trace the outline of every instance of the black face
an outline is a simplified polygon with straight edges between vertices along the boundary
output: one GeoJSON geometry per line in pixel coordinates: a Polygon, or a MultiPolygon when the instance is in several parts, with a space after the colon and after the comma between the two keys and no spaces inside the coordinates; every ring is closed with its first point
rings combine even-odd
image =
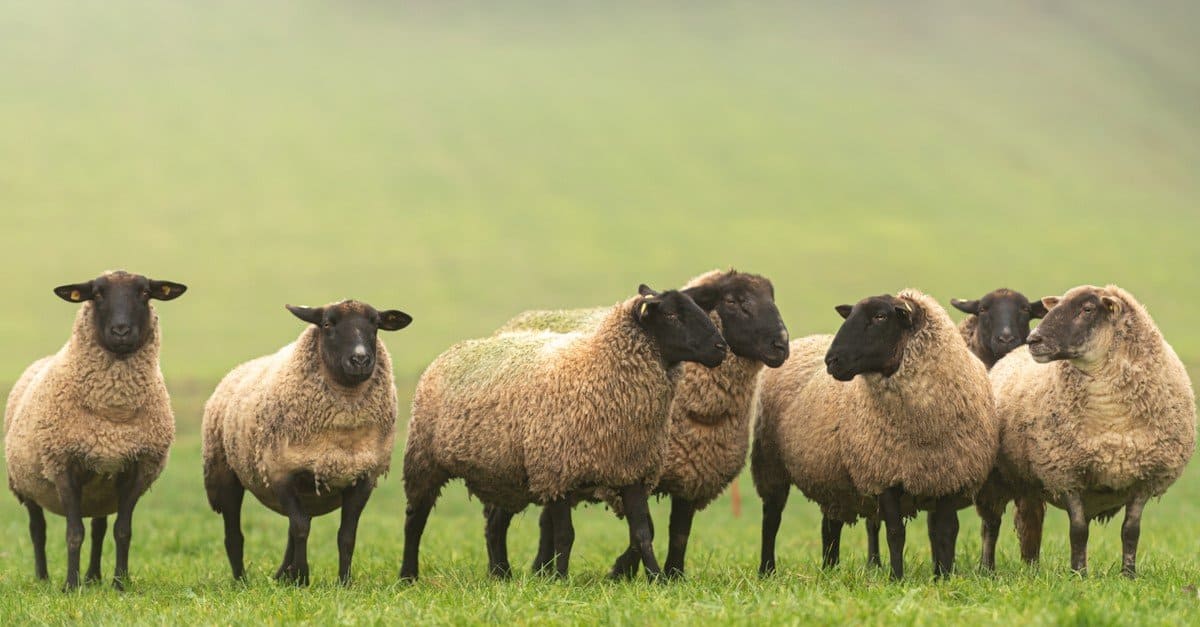
{"type": "Polygon", "coordinates": [[[853,306],[841,305],[835,308],[845,320],[835,337],[825,357],[827,372],[839,381],[849,381],[859,374],[874,373],[890,376],[899,369],[907,342],[911,338],[921,313],[912,304],[889,294],[865,299],[853,306]]]}
{"type": "Polygon", "coordinates": [[[685,361],[698,362],[710,368],[720,365],[726,354],[727,346],[719,331],[707,315],[691,298],[679,291],[655,292],[643,284],[638,291],[644,298],[634,311],[636,321],[657,344],[664,361],[670,366],[685,361]]]}
{"type": "Polygon", "coordinates": [[[731,272],[713,281],[697,287],[684,289],[683,293],[689,296],[704,310],[718,312],[722,325],[722,334],[731,351],[738,356],[759,361],[772,368],[780,367],[789,356],[788,333],[775,303],[773,286],[767,279],[758,276],[731,272]]]}
{"type": "Polygon", "coordinates": [[[150,335],[150,299],[173,300],[185,292],[187,287],[178,283],[148,279],[144,276],[119,271],[105,274],[89,282],[65,285],[54,288],[55,294],[70,302],[92,301],[94,321],[98,339],[104,349],[119,357],[124,357],[134,353],[145,344],[150,335]]]}
{"type": "Polygon", "coordinates": [[[377,353],[377,330],[393,331],[405,328],[412,322],[412,317],[398,310],[378,311],[369,305],[356,301],[349,300],[323,307],[286,306],[296,317],[318,327],[321,339],[320,352],[327,371],[339,385],[355,386],[368,380],[375,370],[377,353]]]}
{"type": "Polygon", "coordinates": [[[1104,335],[1112,331],[1123,307],[1120,300],[1103,294],[1095,289],[1086,289],[1069,294],[1067,298],[1047,297],[1042,301],[1049,310],[1041,324],[1028,337],[1029,351],[1034,360],[1043,363],[1057,360],[1094,359],[1105,349],[1104,335]]]}
{"type": "Polygon", "coordinates": [[[994,358],[998,360],[1015,348],[1024,343],[1029,333],[1031,320],[1045,317],[1046,307],[1039,301],[1031,302],[1021,293],[1005,289],[1000,289],[989,293],[979,300],[964,301],[956,299],[951,299],[951,304],[961,311],[978,316],[978,332],[994,358]]]}

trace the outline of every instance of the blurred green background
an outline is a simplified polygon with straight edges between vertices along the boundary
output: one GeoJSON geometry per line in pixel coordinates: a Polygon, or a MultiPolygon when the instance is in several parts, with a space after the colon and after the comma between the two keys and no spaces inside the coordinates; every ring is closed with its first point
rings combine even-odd
{"type": "MultiPolygon", "coordinates": [[[[1037,298],[1083,283],[1119,283],[1142,299],[1194,374],[1200,369],[1200,279],[1200,6],[1193,2],[676,2],[59,2],[17,0],[0,7],[0,250],[9,299],[0,312],[0,382],[7,388],[27,364],[64,343],[75,311],[50,290],[118,267],[190,285],[186,297],[160,306],[164,335],[162,365],[177,402],[180,437],[170,468],[139,511],[150,546],[134,544],[134,571],[149,587],[200,574],[210,594],[227,593],[218,518],[207,512],[199,486],[198,411],[217,380],[236,363],[277,349],[302,330],[282,304],[317,304],[349,296],[414,315],[412,327],[388,337],[404,407],[420,370],[454,341],[487,333],[523,309],[607,304],[628,297],[642,281],[666,289],[710,268],[736,267],[773,278],[781,310],[794,336],[836,329],[834,305],[912,285],[946,302],[1007,285],[1037,298]]],[[[682,613],[659,618],[717,617],[729,590],[775,619],[824,601],[822,616],[931,621],[1103,617],[1104,603],[1148,603],[1159,611],[1187,611],[1177,588],[1196,575],[1194,533],[1167,520],[1195,520],[1200,480],[1191,472],[1160,514],[1148,509],[1145,534],[1152,592],[1097,587],[1079,614],[1038,614],[1079,597],[1053,583],[1018,577],[1004,597],[987,581],[948,599],[934,588],[915,599],[879,578],[818,581],[832,597],[805,597],[795,589],[764,590],[749,576],[756,561],[757,500],[746,481],[748,519],[734,520],[724,499],[697,519],[698,567],[733,581],[696,579],[698,602],[685,587],[644,593],[682,613]],[[728,546],[711,544],[716,531],[728,532],[728,546]]],[[[565,597],[532,581],[508,590],[485,583],[477,507],[455,486],[435,512],[426,544],[436,593],[404,602],[447,621],[481,616],[446,611],[464,585],[494,620],[521,620],[523,606],[585,619],[640,620],[638,603],[622,606],[594,580],[565,597]]],[[[403,497],[395,475],[364,518],[367,577],[383,586],[394,581],[403,497]]],[[[788,512],[782,558],[812,583],[817,555],[814,508],[796,495],[788,512]]],[[[0,552],[0,584],[34,592],[23,513],[10,498],[0,520],[14,542],[0,552]]],[[[282,545],[284,522],[248,500],[249,554],[264,578],[282,545]]],[[[271,609],[220,606],[250,619],[342,620],[312,597],[276,595],[271,609]]],[[[578,571],[598,576],[620,542],[622,525],[592,512],[606,543],[579,540],[578,571]]],[[[163,588],[168,614],[109,616],[108,620],[194,620],[191,589],[163,588]]],[[[10,595],[0,606],[34,621],[73,617],[52,598],[27,607],[10,595]]],[[[514,555],[529,552],[536,521],[528,515],[514,523],[514,555]]],[[[1065,537],[1053,513],[1047,560],[1065,565],[1065,537]]],[[[51,572],[62,580],[61,519],[51,521],[51,572]]],[[[964,514],[963,560],[976,559],[975,516],[964,514]]],[[[912,529],[908,559],[928,570],[922,531],[912,529]]],[[[332,535],[311,550],[331,580],[332,535]]],[[[1116,538],[1096,539],[1105,564],[1116,563],[1116,538]]],[[[1008,526],[1001,568],[1017,569],[1008,526]]],[[[366,619],[397,619],[378,604],[366,619]]],[[[859,532],[850,531],[846,545],[859,552],[859,532]]]]}

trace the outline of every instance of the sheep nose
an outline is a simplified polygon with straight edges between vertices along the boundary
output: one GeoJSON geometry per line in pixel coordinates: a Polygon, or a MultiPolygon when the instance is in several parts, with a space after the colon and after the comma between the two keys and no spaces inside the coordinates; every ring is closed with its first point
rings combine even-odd
{"type": "Polygon", "coordinates": [[[129,335],[131,331],[131,326],[126,324],[119,324],[111,327],[110,330],[111,334],[116,337],[123,338],[129,335]]]}
{"type": "Polygon", "coordinates": [[[1015,339],[1016,339],[1014,335],[1010,334],[1001,334],[998,338],[999,342],[1003,344],[1009,344],[1014,343],[1015,339]]]}
{"type": "Polygon", "coordinates": [[[1026,343],[1031,346],[1036,344],[1040,344],[1043,340],[1041,336],[1035,333],[1031,333],[1026,339],[1026,343]]]}
{"type": "Polygon", "coordinates": [[[835,365],[839,362],[839,358],[836,356],[831,354],[827,354],[825,358],[825,362],[827,366],[831,366],[835,365]]]}
{"type": "Polygon", "coordinates": [[[720,341],[716,342],[715,347],[720,350],[723,351],[727,350],[728,348],[727,344],[723,341],[720,341]]]}
{"type": "Polygon", "coordinates": [[[356,367],[363,367],[368,364],[370,359],[368,355],[362,354],[354,354],[349,359],[350,364],[356,367]]]}
{"type": "Polygon", "coordinates": [[[772,346],[773,348],[781,350],[788,348],[787,342],[781,339],[773,341],[772,346]]]}

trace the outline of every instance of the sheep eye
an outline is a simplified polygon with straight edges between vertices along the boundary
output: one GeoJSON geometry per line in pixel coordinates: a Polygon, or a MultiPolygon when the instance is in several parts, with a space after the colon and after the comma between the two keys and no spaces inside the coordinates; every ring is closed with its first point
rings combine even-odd
{"type": "Polygon", "coordinates": [[[979,313],[982,314],[987,312],[989,308],[985,306],[983,306],[978,309],[979,313]]]}
{"type": "Polygon", "coordinates": [[[1086,313],[1090,313],[1094,311],[1095,310],[1095,306],[1090,304],[1083,306],[1083,311],[1086,313]]]}
{"type": "Polygon", "coordinates": [[[874,316],[874,320],[879,321],[883,321],[887,319],[887,314],[885,313],[879,313],[874,316]]]}
{"type": "Polygon", "coordinates": [[[143,299],[148,299],[150,296],[150,291],[147,289],[143,288],[140,294],[143,299]]]}
{"type": "Polygon", "coordinates": [[[333,327],[333,323],[327,320],[323,324],[323,328],[327,330],[332,328],[333,327]]]}

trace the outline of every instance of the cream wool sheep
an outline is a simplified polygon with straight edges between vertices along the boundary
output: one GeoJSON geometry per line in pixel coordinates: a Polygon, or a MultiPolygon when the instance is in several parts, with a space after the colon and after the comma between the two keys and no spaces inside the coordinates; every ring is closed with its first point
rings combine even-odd
{"type": "Polygon", "coordinates": [[[24,372],[8,397],[5,414],[5,448],[9,487],[29,512],[37,578],[47,579],[44,509],[66,517],[68,557],[66,590],[79,586],[79,556],[84,537],[83,517],[93,517],[93,545],[86,581],[99,581],[101,548],[109,514],[117,514],[114,530],[118,553],[113,585],[121,589],[127,579],[132,515],[135,504],[163,470],[176,431],[169,396],[159,368],[160,333],[157,314],[149,303],[149,299],[171,300],[183,294],[187,286],[115,270],[88,282],[55,288],[55,293],[68,302],[83,302],[76,315],[70,339],[58,353],[35,362],[24,372]]]}
{"type": "Polygon", "coordinates": [[[362,302],[348,300],[318,308],[288,307],[296,317],[310,323],[295,342],[270,355],[241,364],[223,379],[205,406],[203,450],[205,485],[211,507],[224,516],[227,553],[235,579],[244,577],[243,538],[239,525],[243,492],[248,489],[267,507],[290,518],[286,554],[275,578],[304,585],[308,584],[307,537],[311,518],[341,507],[343,512],[339,535],[339,581],[348,584],[358,520],[379,476],[387,472],[393,448],[397,403],[390,356],[375,330],[397,330],[407,326],[412,318],[400,311],[378,311],[362,302]]]}
{"type": "Polygon", "coordinates": [[[657,576],[659,569],[653,554],[646,507],[647,489],[658,481],[668,428],[666,417],[683,360],[700,360],[710,367],[720,364],[726,348],[715,326],[691,299],[675,290],[659,294],[642,285],[640,295],[612,307],[599,325],[589,331],[563,334],[538,331],[515,331],[457,344],[435,360],[423,374],[415,392],[404,463],[404,479],[408,502],[402,579],[416,579],[419,543],[428,515],[444,484],[452,478],[463,478],[469,490],[488,507],[489,571],[501,577],[510,574],[505,537],[511,517],[531,503],[548,504],[552,509],[557,575],[566,576],[573,533],[570,518],[571,503],[599,488],[619,491],[625,504],[631,541],[639,546],[648,572],[657,576]]]}
{"type": "Polygon", "coordinates": [[[958,509],[970,504],[992,467],[999,439],[994,407],[984,365],[971,354],[946,313],[932,298],[911,289],[897,295],[868,298],[854,306],[842,305],[837,309],[846,320],[836,336],[813,336],[792,342],[792,356],[782,368],[763,373],[759,416],[751,462],[752,474],[764,505],[762,574],[772,573],[775,567],[774,540],[791,483],[821,506],[824,562],[828,567],[837,563],[842,524],[877,514],[886,522],[893,578],[903,577],[904,518],[919,509],[930,510],[930,533],[933,540],[935,575],[948,575],[953,567],[958,509]]]}
{"type": "Polygon", "coordinates": [[[998,517],[1008,497],[1040,498],[1068,511],[1072,549],[1071,568],[1082,573],[1086,569],[1088,526],[1091,519],[1107,520],[1124,507],[1126,512],[1122,530],[1124,575],[1134,576],[1142,510],[1148,499],[1161,496],[1182,473],[1194,450],[1196,423],[1194,394],[1186,370],[1143,306],[1126,290],[1110,285],[1105,287],[1079,286],[1060,298],[1043,299],[1050,311],[1028,340],[1028,347],[1015,350],[992,370],[991,378],[1003,427],[998,465],[1008,494],[989,494],[985,505],[998,517]]]}

